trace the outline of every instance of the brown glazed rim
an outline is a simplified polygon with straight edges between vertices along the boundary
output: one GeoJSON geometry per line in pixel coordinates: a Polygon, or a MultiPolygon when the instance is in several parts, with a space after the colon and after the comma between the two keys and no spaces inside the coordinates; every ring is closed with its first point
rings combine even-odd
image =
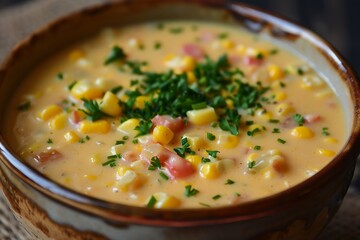
{"type": "Polygon", "coordinates": [[[176,209],[167,210],[161,209],[152,209],[113,203],[87,196],[55,183],[20,160],[5,141],[3,134],[0,135],[0,152],[3,156],[2,160],[6,167],[20,179],[49,198],[54,200],[63,205],[110,222],[115,225],[138,224],[153,226],[170,226],[179,227],[218,224],[250,220],[289,209],[298,208],[299,202],[314,192],[321,191],[328,181],[332,181],[340,172],[353,167],[360,150],[360,115],[359,111],[360,90],[356,75],[343,58],[330,44],[312,32],[290,21],[263,10],[242,4],[219,0],[196,0],[192,1],[178,0],[148,0],[146,1],[120,1],[93,6],[61,18],[40,29],[15,47],[11,54],[0,68],[0,85],[15,61],[17,55],[31,47],[32,42],[36,41],[53,29],[58,27],[63,23],[89,15],[95,15],[114,7],[137,7],[148,8],[163,4],[171,4],[175,3],[192,4],[223,9],[244,24],[251,23],[260,24],[262,28],[267,28],[276,37],[288,38],[289,42],[299,37],[313,44],[319,51],[333,66],[345,82],[348,87],[354,106],[353,110],[354,114],[353,124],[351,129],[352,133],[340,153],[325,167],[312,177],[289,189],[267,197],[233,206],[214,208],[176,209]]]}

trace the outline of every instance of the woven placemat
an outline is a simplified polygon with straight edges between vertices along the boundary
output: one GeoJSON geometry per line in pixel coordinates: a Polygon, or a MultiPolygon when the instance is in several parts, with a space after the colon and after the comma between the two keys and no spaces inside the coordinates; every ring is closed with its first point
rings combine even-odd
{"type": "MultiPolygon", "coordinates": [[[[78,9],[84,6],[107,1],[103,0],[29,0],[24,3],[3,9],[0,9],[0,61],[2,61],[6,55],[15,44],[39,27],[52,20],[58,17],[78,9]]],[[[360,239],[360,194],[355,187],[355,183],[360,184],[360,163],[359,163],[355,174],[353,183],[349,190],[339,211],[332,221],[321,235],[319,240],[355,240],[360,239]]],[[[25,231],[12,214],[1,192],[0,193],[0,240],[26,240],[31,239],[30,235],[25,231]]]]}

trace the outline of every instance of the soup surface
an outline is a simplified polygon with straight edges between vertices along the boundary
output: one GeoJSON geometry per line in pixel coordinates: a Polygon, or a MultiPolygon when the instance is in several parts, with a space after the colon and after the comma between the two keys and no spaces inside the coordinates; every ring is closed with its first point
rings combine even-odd
{"type": "Polygon", "coordinates": [[[331,161],[345,142],[345,125],[343,112],[336,95],[316,71],[304,61],[291,53],[238,27],[200,22],[170,21],[140,24],[114,29],[106,29],[97,35],[73,45],[48,58],[29,75],[11,102],[8,123],[16,150],[25,161],[56,182],[87,195],[124,204],[161,208],[214,207],[235,204],[268,196],[293,186],[313,175],[331,161]]]}

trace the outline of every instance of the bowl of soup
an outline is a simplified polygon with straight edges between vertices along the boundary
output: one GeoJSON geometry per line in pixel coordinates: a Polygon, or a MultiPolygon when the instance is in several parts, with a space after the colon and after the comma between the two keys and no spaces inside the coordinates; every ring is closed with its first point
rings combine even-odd
{"type": "Polygon", "coordinates": [[[359,88],[356,76],[344,60],[330,45],[315,34],[295,24],[266,12],[242,4],[217,1],[177,1],[153,0],[109,3],[88,8],[60,19],[39,30],[17,46],[0,68],[1,156],[0,177],[2,189],[16,217],[34,237],[45,239],[310,239],[315,239],[338,209],[350,183],[359,149],[359,88]]]}

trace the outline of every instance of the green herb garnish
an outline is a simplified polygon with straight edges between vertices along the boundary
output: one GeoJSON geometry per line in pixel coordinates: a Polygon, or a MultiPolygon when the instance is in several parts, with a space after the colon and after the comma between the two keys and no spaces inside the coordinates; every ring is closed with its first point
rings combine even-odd
{"type": "Polygon", "coordinates": [[[208,140],[213,141],[216,139],[215,135],[214,135],[211,133],[207,132],[207,138],[208,140]]]}
{"type": "Polygon", "coordinates": [[[168,180],[169,178],[164,172],[160,172],[159,174],[164,180],[168,180]]]}
{"type": "Polygon", "coordinates": [[[155,205],[157,201],[155,197],[152,195],[149,200],[147,204],[146,205],[147,208],[153,208],[155,205]]]}
{"type": "Polygon", "coordinates": [[[53,144],[53,140],[49,138],[47,141],[48,144],[53,144]]]}
{"type": "Polygon", "coordinates": [[[108,65],[114,62],[121,61],[122,61],[126,59],[126,55],[122,48],[119,48],[121,47],[114,45],[116,46],[113,46],[110,52],[106,58],[104,62],[104,65],[108,65]]]}
{"type": "Polygon", "coordinates": [[[278,138],[277,141],[282,144],[285,144],[286,142],[286,141],[280,138],[278,138]]]}
{"type": "Polygon", "coordinates": [[[67,87],[70,92],[75,85],[76,85],[77,81],[73,81],[72,83],[67,86],[69,87],[67,87]]]}
{"type": "Polygon", "coordinates": [[[161,163],[158,157],[157,156],[153,156],[151,159],[150,166],[149,165],[148,170],[152,170],[152,171],[157,169],[161,169],[161,163]]]}
{"type": "Polygon", "coordinates": [[[83,112],[84,112],[89,120],[94,121],[101,119],[104,115],[105,116],[107,115],[101,111],[99,106],[96,100],[88,100],[84,98],[82,98],[83,104],[86,110],[82,109],[78,109],[83,112]]]}
{"type": "Polygon", "coordinates": [[[299,126],[303,126],[303,125],[305,122],[305,120],[303,116],[299,114],[295,114],[294,116],[293,114],[293,119],[298,125],[299,126]]]}
{"type": "Polygon", "coordinates": [[[186,187],[185,185],[185,191],[184,193],[186,197],[189,197],[194,196],[199,193],[199,190],[198,190],[194,188],[193,189],[191,185],[187,185],[186,187]]]}
{"type": "Polygon", "coordinates": [[[214,200],[219,200],[217,199],[221,198],[221,195],[219,194],[215,195],[211,198],[214,200]]]}
{"type": "Polygon", "coordinates": [[[139,132],[135,137],[137,137],[145,135],[149,133],[153,124],[151,121],[147,121],[141,120],[138,126],[134,127],[136,128],[133,128],[139,132]]]}
{"type": "Polygon", "coordinates": [[[233,180],[229,179],[227,179],[225,183],[225,185],[231,185],[235,183],[233,180]]]}
{"type": "Polygon", "coordinates": [[[31,102],[29,101],[27,101],[23,103],[18,106],[17,109],[21,111],[25,111],[29,110],[31,106],[31,102]]]}
{"type": "Polygon", "coordinates": [[[328,130],[328,127],[323,127],[322,130],[321,134],[324,136],[329,136],[330,134],[328,130]]]}
{"type": "Polygon", "coordinates": [[[210,150],[206,150],[206,151],[211,157],[216,158],[217,157],[217,153],[219,153],[219,151],[215,150],[214,151],[210,150]]]}
{"type": "Polygon", "coordinates": [[[257,145],[255,147],[254,145],[254,150],[261,150],[261,146],[257,145]]]}
{"type": "Polygon", "coordinates": [[[192,154],[192,155],[196,153],[190,149],[190,143],[189,145],[188,141],[186,137],[183,137],[181,140],[181,142],[182,146],[177,148],[174,148],[174,150],[179,156],[184,158],[186,153],[192,154]]]}
{"type": "Polygon", "coordinates": [[[256,164],[256,161],[250,161],[247,163],[247,167],[250,169],[254,168],[256,164]]]}

